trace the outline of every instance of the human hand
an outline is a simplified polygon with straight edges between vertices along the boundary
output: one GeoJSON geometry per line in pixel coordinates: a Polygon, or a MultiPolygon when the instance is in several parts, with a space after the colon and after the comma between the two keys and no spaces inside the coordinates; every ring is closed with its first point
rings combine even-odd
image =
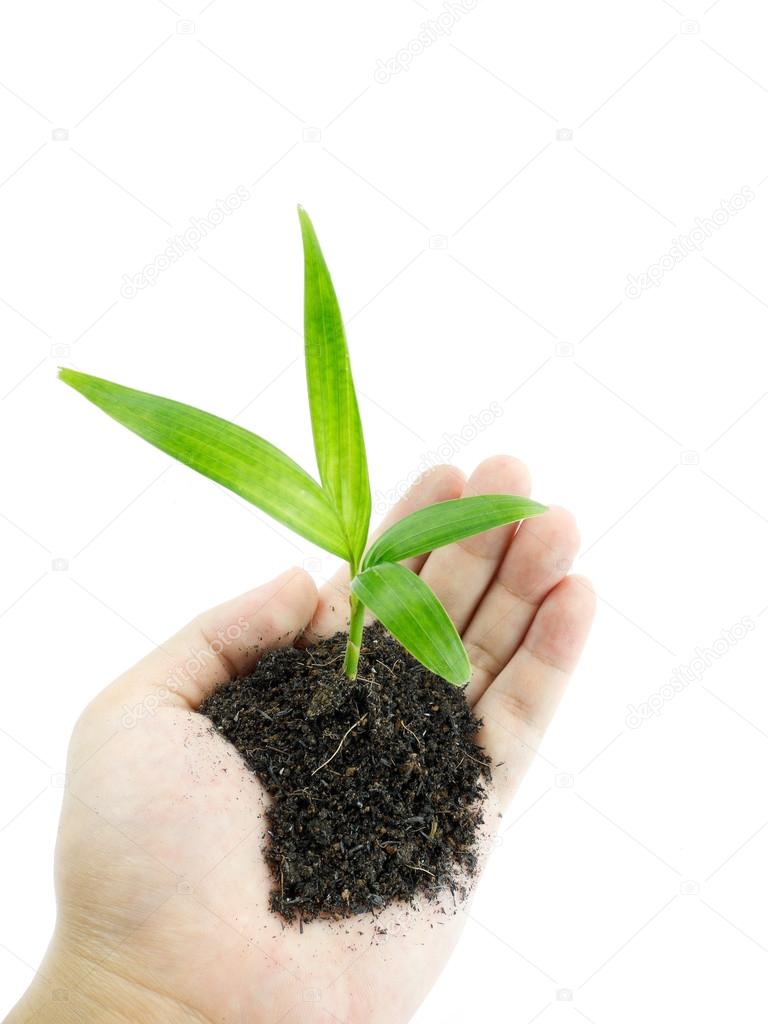
{"type": "MultiPolygon", "coordinates": [[[[261,787],[226,741],[196,712],[203,698],[228,679],[251,671],[261,650],[345,628],[346,568],[318,593],[309,575],[295,568],[269,583],[201,616],[102,692],[81,715],[72,738],[56,859],[58,921],[50,949],[33,985],[7,1022],[120,1021],[313,1024],[329,1020],[378,1023],[407,1021],[441,971],[466,919],[462,905],[443,916],[432,904],[406,916],[406,907],[389,907],[374,920],[364,917],[287,928],[268,910],[269,873],[261,855],[264,797],[261,787]]],[[[495,765],[486,819],[490,824],[511,800],[555,710],[587,635],[595,601],[586,581],[566,575],[579,543],[574,523],[566,512],[553,508],[543,516],[465,540],[408,562],[436,591],[461,633],[474,669],[466,695],[485,724],[478,738],[495,765]]],[[[426,474],[392,512],[385,525],[425,504],[473,493],[528,493],[528,473],[518,461],[501,456],[482,463],[467,483],[457,470],[444,466],[426,474]]]]}

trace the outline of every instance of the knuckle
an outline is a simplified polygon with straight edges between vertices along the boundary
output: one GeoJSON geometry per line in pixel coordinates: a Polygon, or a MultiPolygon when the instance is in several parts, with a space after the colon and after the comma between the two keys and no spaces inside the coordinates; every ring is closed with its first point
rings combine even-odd
{"type": "Polygon", "coordinates": [[[535,734],[540,737],[543,731],[536,719],[534,703],[525,697],[518,691],[501,687],[492,687],[489,691],[499,708],[503,716],[521,723],[535,734]]]}
{"type": "Polygon", "coordinates": [[[465,641],[465,644],[471,665],[477,670],[493,678],[497,675],[502,666],[499,658],[491,652],[489,648],[485,645],[482,638],[478,638],[477,640],[465,641]]]}

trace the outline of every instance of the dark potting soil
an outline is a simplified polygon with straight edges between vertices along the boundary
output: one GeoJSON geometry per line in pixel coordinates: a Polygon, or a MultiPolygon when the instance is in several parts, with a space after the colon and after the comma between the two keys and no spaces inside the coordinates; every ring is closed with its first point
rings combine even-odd
{"type": "Polygon", "coordinates": [[[288,920],[308,921],[319,916],[336,918],[379,909],[396,900],[410,901],[420,895],[433,898],[444,889],[455,891],[475,871],[484,785],[490,776],[490,761],[474,740],[479,723],[467,705],[463,692],[430,672],[406,652],[378,623],[364,631],[358,678],[353,684],[342,673],[346,635],[339,634],[307,649],[288,647],[265,654],[253,674],[224,685],[208,698],[200,710],[235,747],[270,795],[264,853],[274,877],[270,908],[288,920]]]}

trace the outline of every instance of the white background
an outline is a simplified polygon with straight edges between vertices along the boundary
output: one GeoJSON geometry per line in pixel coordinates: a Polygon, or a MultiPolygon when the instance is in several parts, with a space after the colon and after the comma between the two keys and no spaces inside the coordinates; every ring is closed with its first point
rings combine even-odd
{"type": "Polygon", "coordinates": [[[196,612],[299,562],[325,577],[333,563],[240,502],[110,423],[55,379],[56,364],[70,365],[234,417],[312,467],[300,339],[302,272],[296,201],[312,213],[345,310],[379,513],[390,496],[446,439],[498,402],[492,424],[449,458],[467,471],[488,453],[513,452],[532,466],[535,498],[570,506],[581,523],[585,547],[577,568],[594,578],[600,597],[595,631],[571,691],[509,816],[461,946],[417,1020],[431,1024],[483,1019],[552,1024],[767,1020],[768,703],[765,696],[766,398],[767,11],[758,0],[585,0],[481,0],[453,13],[451,31],[417,54],[421,23],[445,11],[436,1],[248,3],[244,0],[28,3],[3,3],[0,36],[0,377],[3,465],[0,510],[0,622],[3,675],[0,763],[0,1009],[8,1008],[29,982],[53,924],[51,863],[67,737],[81,706],[113,677],[196,612]],[[147,288],[126,299],[123,284],[240,185],[251,197],[147,288]],[[664,255],[744,188],[754,197],[705,232],[701,247],[673,264],[664,255]],[[626,714],[689,669],[691,681],[633,729],[626,714]],[[385,83],[373,78],[377,68],[404,49],[412,63],[385,83]],[[662,266],[655,286],[628,294],[626,279],[662,266]],[[721,636],[744,618],[752,626],[735,642],[721,636]]]}

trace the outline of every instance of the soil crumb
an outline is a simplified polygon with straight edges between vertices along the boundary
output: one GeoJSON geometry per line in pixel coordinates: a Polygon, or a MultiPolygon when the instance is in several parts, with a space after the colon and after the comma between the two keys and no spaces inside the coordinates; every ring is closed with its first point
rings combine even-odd
{"type": "Polygon", "coordinates": [[[253,674],[220,687],[200,709],[235,747],[269,794],[265,855],[275,883],[270,896],[272,910],[286,919],[340,918],[364,912],[377,912],[393,901],[413,901],[416,896],[436,897],[443,890],[463,891],[463,882],[476,871],[485,782],[490,778],[490,760],[474,740],[480,724],[467,705],[463,692],[425,669],[377,623],[364,631],[358,678],[353,684],[343,676],[344,633],[305,649],[290,647],[266,653],[253,674]]]}

